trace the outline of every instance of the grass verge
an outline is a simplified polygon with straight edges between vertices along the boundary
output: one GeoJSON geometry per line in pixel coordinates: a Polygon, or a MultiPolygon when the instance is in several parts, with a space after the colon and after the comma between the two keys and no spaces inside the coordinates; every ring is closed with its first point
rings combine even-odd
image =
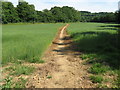
{"type": "Polygon", "coordinates": [[[94,63],[96,64],[93,64],[91,68],[89,70],[90,73],[97,74],[101,74],[106,72],[110,69],[108,67],[103,65],[99,63],[94,63]]]}
{"type": "Polygon", "coordinates": [[[5,69],[8,71],[10,71],[10,75],[17,75],[18,76],[24,74],[22,75],[27,75],[31,74],[34,70],[34,67],[27,66],[21,65],[14,65],[16,66],[11,66],[5,69]]]}
{"type": "Polygon", "coordinates": [[[5,85],[4,83],[0,88],[3,89],[4,89],[8,88],[6,89],[11,88],[25,88],[25,83],[26,85],[27,80],[23,78],[22,77],[18,78],[17,82],[15,81],[16,82],[11,81],[13,80],[13,78],[8,76],[5,80],[4,78],[5,85]]]}
{"type": "Polygon", "coordinates": [[[103,79],[103,77],[101,76],[90,76],[90,80],[91,79],[93,83],[102,83],[103,79]]]}

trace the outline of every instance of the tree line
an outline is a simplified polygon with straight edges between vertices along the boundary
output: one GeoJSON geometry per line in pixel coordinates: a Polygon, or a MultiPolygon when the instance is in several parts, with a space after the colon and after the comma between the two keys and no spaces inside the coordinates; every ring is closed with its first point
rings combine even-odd
{"type": "Polygon", "coordinates": [[[35,22],[51,23],[64,22],[62,23],[69,22],[119,22],[120,24],[120,10],[116,11],[116,13],[110,12],[112,13],[105,12],[93,13],[86,11],[78,11],[76,10],[72,7],[64,6],[62,7],[58,7],[56,6],[50,9],[51,10],[45,9],[42,11],[35,10],[35,6],[24,1],[24,2],[19,1],[17,7],[13,7],[15,6],[10,2],[8,2],[2,1],[2,22],[3,24],[12,23],[26,22],[37,23],[35,22]]]}
{"type": "Polygon", "coordinates": [[[116,17],[116,13],[110,12],[105,12],[93,13],[86,11],[80,11],[81,15],[81,21],[84,22],[104,22],[102,23],[107,22],[116,22],[117,18],[116,17]]]}

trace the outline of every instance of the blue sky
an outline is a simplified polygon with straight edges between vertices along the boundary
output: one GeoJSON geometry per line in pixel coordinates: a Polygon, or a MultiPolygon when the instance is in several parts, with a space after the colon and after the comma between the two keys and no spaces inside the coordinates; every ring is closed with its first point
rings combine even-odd
{"type": "MultiPolygon", "coordinates": [[[[51,7],[58,6],[62,7],[63,6],[71,6],[80,11],[84,11],[99,12],[107,12],[105,11],[110,12],[115,12],[118,8],[118,1],[120,1],[120,0],[23,0],[29,2],[30,4],[34,4],[35,5],[35,9],[37,10],[50,9],[51,7]]],[[[7,0],[10,1],[16,6],[18,2],[18,0],[7,0]]]]}

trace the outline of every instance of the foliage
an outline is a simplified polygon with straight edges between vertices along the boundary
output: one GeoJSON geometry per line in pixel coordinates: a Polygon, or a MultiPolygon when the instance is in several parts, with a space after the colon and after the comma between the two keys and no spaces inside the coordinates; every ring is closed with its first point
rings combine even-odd
{"type": "Polygon", "coordinates": [[[33,22],[34,24],[34,19],[36,15],[35,10],[35,9],[34,5],[30,5],[26,2],[20,2],[19,0],[19,4],[18,4],[16,9],[17,11],[21,22],[33,22]]]}
{"type": "Polygon", "coordinates": [[[28,81],[23,78],[22,77],[18,78],[18,81],[16,82],[11,81],[13,80],[13,78],[8,76],[8,77],[4,79],[5,83],[6,84],[4,84],[0,87],[1,89],[10,88],[25,88],[25,85],[26,83],[28,81]]]}
{"type": "Polygon", "coordinates": [[[6,23],[4,24],[11,23],[15,23],[19,21],[18,13],[17,13],[16,9],[11,2],[2,2],[2,23],[6,23]]]}
{"type": "Polygon", "coordinates": [[[79,21],[84,22],[117,22],[115,21],[119,22],[120,21],[118,17],[117,19],[115,18],[120,16],[119,13],[119,11],[115,13],[111,12],[105,12],[93,13],[86,11],[78,11],[76,10],[72,7],[65,6],[61,7],[57,7],[57,6],[54,7],[49,10],[45,9],[43,11],[39,11],[35,10],[35,6],[31,4],[27,3],[29,2],[19,0],[17,7],[14,7],[12,3],[11,2],[7,2],[3,1],[2,4],[3,9],[1,10],[3,11],[2,14],[3,22],[1,22],[5,24],[9,23],[26,22],[34,23],[37,22],[42,22],[47,23],[47,22],[51,23],[64,22],[62,23],[69,22],[81,22],[79,21]]]}
{"type": "Polygon", "coordinates": [[[43,60],[39,60],[39,63],[45,63],[45,61],[43,60]]]}
{"type": "Polygon", "coordinates": [[[120,88],[120,70],[116,71],[118,72],[118,79],[116,81],[117,87],[120,88]]]}
{"type": "Polygon", "coordinates": [[[28,75],[32,73],[34,70],[34,68],[29,66],[28,68],[28,66],[20,65],[15,65],[14,67],[10,67],[5,70],[10,70],[12,72],[9,74],[14,75],[19,75],[17,76],[24,74],[24,75],[28,75]]]}
{"type": "Polygon", "coordinates": [[[15,85],[12,87],[17,88],[25,88],[25,83],[26,85],[27,80],[21,77],[19,79],[18,77],[18,82],[15,82],[15,85]]]}
{"type": "Polygon", "coordinates": [[[97,88],[108,88],[107,85],[104,85],[100,83],[97,85],[97,88]]]}
{"type": "Polygon", "coordinates": [[[5,84],[3,84],[1,88],[4,88],[2,89],[7,88],[12,88],[13,83],[12,82],[12,78],[8,76],[5,80],[4,78],[5,84]]]}
{"type": "Polygon", "coordinates": [[[44,63],[45,61],[44,60],[40,60],[40,57],[36,57],[38,56],[34,57],[28,60],[30,63],[44,63]]]}
{"type": "Polygon", "coordinates": [[[90,76],[90,80],[91,79],[93,83],[102,83],[103,79],[103,77],[101,76],[90,76]]]}
{"type": "Polygon", "coordinates": [[[29,2],[21,1],[19,0],[17,7],[14,7],[12,3],[11,2],[7,2],[3,1],[2,4],[3,10],[3,14],[2,16],[4,25],[5,24],[9,23],[24,22],[33,22],[31,23],[40,22],[45,22],[43,23],[50,22],[76,22],[80,20],[80,16],[79,12],[72,7],[65,6],[61,7],[63,8],[57,7],[56,6],[50,9],[51,10],[44,9],[43,11],[39,11],[35,10],[35,9],[34,5],[31,5],[27,3],[29,2]]]}
{"type": "Polygon", "coordinates": [[[95,64],[93,64],[93,65],[90,69],[89,71],[94,74],[98,74],[105,73],[107,70],[108,72],[108,67],[101,65],[103,64],[97,63],[95,64]]]}
{"type": "Polygon", "coordinates": [[[81,20],[79,21],[86,22],[116,22],[116,18],[115,20],[116,16],[115,18],[115,13],[109,12],[111,13],[105,12],[93,13],[86,11],[80,11],[81,16],[81,20]]]}
{"type": "Polygon", "coordinates": [[[117,23],[120,24],[120,9],[115,12],[116,20],[117,23]]]}
{"type": "Polygon", "coordinates": [[[52,76],[47,76],[48,79],[52,78],[52,76]]]}

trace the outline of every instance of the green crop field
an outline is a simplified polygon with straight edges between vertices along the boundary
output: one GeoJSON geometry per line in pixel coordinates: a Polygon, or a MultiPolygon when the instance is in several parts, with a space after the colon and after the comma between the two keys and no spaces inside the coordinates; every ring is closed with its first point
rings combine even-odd
{"type": "MultiPolygon", "coordinates": [[[[119,37],[117,33],[118,27],[117,29],[117,24],[94,23],[93,23],[68,23],[70,24],[68,28],[67,29],[69,34],[70,34],[73,41],[72,45],[73,49],[73,51],[77,51],[82,53],[80,56],[82,60],[86,60],[86,64],[91,64],[91,68],[87,71],[93,75],[89,77],[92,82],[95,83],[99,83],[97,87],[106,87],[104,83],[106,81],[110,79],[105,77],[105,76],[109,71],[110,75],[118,75],[117,79],[111,82],[109,80],[109,82],[119,86],[112,86],[115,87],[119,87],[120,79],[119,63],[120,55],[119,56],[120,50],[119,45],[120,45],[119,41],[119,37]]],[[[2,48],[3,46],[2,55],[2,64],[5,65],[10,62],[15,64],[4,70],[12,70],[12,75],[19,75],[23,74],[27,75],[31,74],[34,70],[34,67],[27,67],[23,65],[22,68],[20,63],[21,61],[25,62],[36,63],[44,63],[44,61],[40,59],[44,52],[49,46],[56,34],[59,28],[65,25],[66,24],[59,23],[57,24],[13,24],[3,25],[2,40],[2,48]]]]}
{"type": "Polygon", "coordinates": [[[79,56],[84,60],[86,60],[87,64],[91,64],[92,66],[89,71],[91,73],[96,75],[103,74],[109,72],[113,72],[118,74],[118,79],[114,81],[116,82],[113,84],[117,83],[117,84],[119,88],[120,80],[120,69],[119,71],[120,65],[119,59],[120,61],[120,47],[119,49],[120,44],[119,39],[120,39],[118,34],[118,26],[117,24],[113,24],[95,23],[71,23],[69,27],[68,26],[68,30],[74,42],[73,47],[74,47],[73,50],[76,51],[82,52],[82,55],[79,56]]]}
{"type": "Polygon", "coordinates": [[[0,2],[2,9],[0,21],[1,22],[0,27],[1,34],[0,45],[1,65],[0,69],[2,77],[0,80],[0,88],[33,88],[40,88],[44,87],[49,88],[67,88],[71,87],[76,88],[120,88],[120,8],[118,9],[114,7],[114,10],[110,9],[114,6],[118,6],[120,0],[115,0],[112,3],[105,0],[105,2],[98,5],[99,2],[90,2],[91,7],[85,8],[89,6],[87,1],[83,3],[79,2],[80,0],[77,2],[76,7],[72,1],[70,2],[69,0],[64,2],[61,0],[49,0],[44,2],[44,7],[39,4],[42,1],[38,0],[37,4],[28,0],[20,0],[16,3],[12,2],[15,0],[2,0],[0,2]],[[85,5],[81,8],[76,8],[82,4],[85,5]],[[99,8],[103,6],[107,6],[104,8],[99,8]],[[66,83],[69,81],[71,83],[66,83]],[[110,6],[108,7],[108,3],[110,6]]]}
{"type": "Polygon", "coordinates": [[[107,31],[113,32],[117,32],[115,31],[116,29],[117,28],[113,27],[114,25],[117,26],[117,24],[113,24],[99,23],[70,23],[70,27],[69,25],[68,30],[70,30],[70,32],[83,32],[90,31],[94,31],[101,32],[99,31],[105,32],[109,32],[107,31]]]}
{"type": "Polygon", "coordinates": [[[72,23],[74,24],[70,24],[69,28],[68,26],[69,33],[70,31],[71,36],[76,44],[76,48],[74,48],[78,51],[81,51],[87,54],[94,54],[106,58],[104,59],[108,59],[111,65],[115,65],[116,68],[118,65],[118,59],[119,55],[118,53],[119,51],[118,46],[119,44],[117,32],[118,29],[114,26],[118,26],[116,24],[112,24],[96,23],[72,23]]]}
{"type": "Polygon", "coordinates": [[[60,27],[64,25],[65,24],[18,24],[14,25],[16,24],[13,24],[9,25],[3,25],[2,40],[3,49],[2,51],[3,55],[2,60],[2,64],[5,64],[9,62],[17,62],[19,60],[24,60],[30,62],[35,62],[39,61],[40,58],[43,53],[47,48],[48,47],[55,36],[57,31],[60,27]]]}

